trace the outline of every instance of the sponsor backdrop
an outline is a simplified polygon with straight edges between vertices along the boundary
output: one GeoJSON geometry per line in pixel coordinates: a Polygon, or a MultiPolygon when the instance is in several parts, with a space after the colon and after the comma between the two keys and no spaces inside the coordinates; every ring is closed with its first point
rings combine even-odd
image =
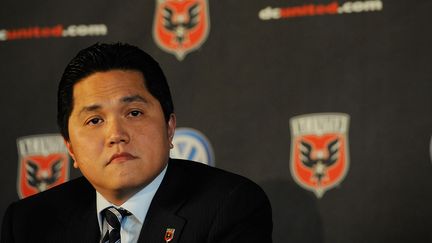
{"type": "Polygon", "coordinates": [[[65,65],[80,49],[96,42],[127,42],[143,48],[158,60],[165,71],[172,89],[179,126],[171,153],[173,157],[191,159],[246,176],[262,186],[270,198],[273,208],[274,242],[432,242],[432,165],[431,161],[432,109],[432,34],[430,30],[432,1],[388,0],[263,0],[245,1],[223,0],[197,0],[93,1],[21,1],[4,0],[0,9],[0,87],[1,125],[2,129],[0,175],[0,216],[12,201],[34,194],[80,175],[72,166],[56,127],[56,88],[65,65]]]}

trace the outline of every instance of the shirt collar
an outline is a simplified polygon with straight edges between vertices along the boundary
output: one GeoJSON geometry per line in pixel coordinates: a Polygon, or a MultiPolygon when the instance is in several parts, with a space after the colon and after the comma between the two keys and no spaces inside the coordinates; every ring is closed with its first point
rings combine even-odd
{"type": "MultiPolygon", "coordinates": [[[[125,209],[132,213],[140,222],[142,225],[143,223],[152,200],[163,179],[167,169],[168,163],[166,166],[154,180],[135,194],[120,206],[120,207],[125,209]]],[[[101,212],[106,208],[112,206],[118,207],[114,205],[104,198],[100,193],[96,191],[96,199],[98,220],[101,227],[102,223],[102,217],[101,212]]]]}

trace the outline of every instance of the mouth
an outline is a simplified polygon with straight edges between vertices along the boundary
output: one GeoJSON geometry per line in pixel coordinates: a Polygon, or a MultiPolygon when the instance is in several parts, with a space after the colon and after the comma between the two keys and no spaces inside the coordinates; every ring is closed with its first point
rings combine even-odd
{"type": "Polygon", "coordinates": [[[125,152],[121,152],[123,153],[117,153],[112,156],[109,161],[108,164],[115,163],[122,163],[127,161],[136,159],[137,157],[132,155],[132,154],[125,152]]]}

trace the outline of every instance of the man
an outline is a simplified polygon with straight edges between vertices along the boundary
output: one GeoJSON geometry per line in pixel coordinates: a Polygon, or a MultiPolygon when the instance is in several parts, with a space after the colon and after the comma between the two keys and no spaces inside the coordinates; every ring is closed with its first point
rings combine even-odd
{"type": "Polygon", "coordinates": [[[36,195],[11,204],[5,214],[2,229],[1,242],[120,242],[182,242],[187,243],[200,242],[271,242],[272,221],[270,204],[263,191],[248,179],[214,168],[194,162],[170,159],[169,154],[176,125],[176,119],[169,88],[164,75],[157,62],[144,52],[136,47],[125,44],[96,44],[79,52],[66,68],[59,85],[58,96],[58,123],[75,168],[79,168],[84,176],[36,195]]]}

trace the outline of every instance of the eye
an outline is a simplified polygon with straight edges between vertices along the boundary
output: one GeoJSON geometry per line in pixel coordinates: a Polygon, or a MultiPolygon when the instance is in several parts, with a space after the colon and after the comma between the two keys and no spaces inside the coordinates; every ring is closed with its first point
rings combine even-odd
{"type": "Polygon", "coordinates": [[[85,124],[92,125],[96,125],[102,122],[102,119],[101,119],[97,117],[91,119],[85,124]]]}
{"type": "Polygon", "coordinates": [[[129,115],[133,117],[137,117],[143,114],[141,111],[137,110],[134,110],[130,112],[129,115]]]}

